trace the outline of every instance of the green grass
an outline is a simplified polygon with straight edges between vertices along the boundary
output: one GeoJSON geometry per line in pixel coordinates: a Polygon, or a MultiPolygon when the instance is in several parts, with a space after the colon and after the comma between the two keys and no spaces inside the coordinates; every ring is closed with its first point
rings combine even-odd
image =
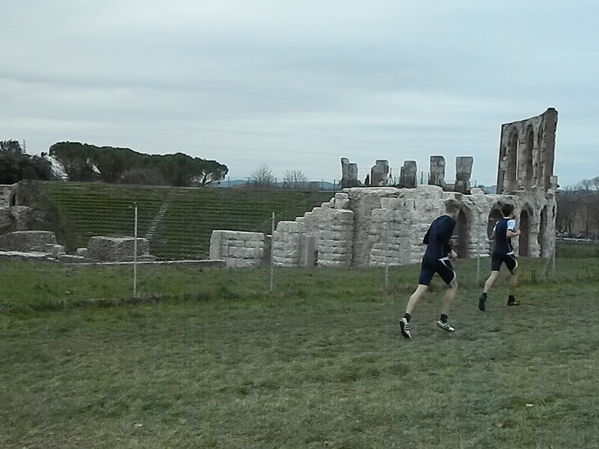
{"type": "Polygon", "coordinates": [[[461,287],[451,318],[459,331],[451,336],[435,328],[441,290],[438,282],[428,299],[418,306],[413,318],[414,340],[405,342],[398,333],[397,322],[415,282],[418,267],[395,267],[390,270],[391,290],[383,291],[383,269],[277,269],[275,294],[268,295],[268,270],[222,270],[143,267],[140,271],[140,291],[144,302],[128,304],[129,271],[123,268],[79,267],[25,263],[0,263],[0,280],[3,311],[0,315],[0,448],[418,448],[597,448],[597,405],[596,373],[599,368],[599,308],[595,305],[599,290],[599,265],[595,259],[558,261],[555,277],[542,282],[543,260],[522,260],[521,307],[507,309],[505,274],[491,295],[487,314],[477,311],[476,261],[458,261],[461,287]]]}
{"type": "Polygon", "coordinates": [[[38,200],[38,207],[55,210],[58,218],[59,237],[70,251],[87,246],[90,237],[99,235],[118,236],[133,235],[134,223],[133,201],[138,205],[138,236],[145,236],[163,204],[168,205],[162,219],[158,223],[150,242],[150,253],[163,259],[208,258],[211,231],[215,229],[226,229],[248,231],[270,232],[272,211],[276,213],[276,221],[292,220],[333,197],[335,192],[305,192],[293,190],[271,190],[156,187],[82,183],[35,182],[30,184],[38,200]]]}
{"type": "Polygon", "coordinates": [[[595,258],[599,257],[599,242],[587,242],[565,241],[557,241],[556,246],[556,256],[562,258],[574,258],[578,259],[583,258],[595,258]]]}

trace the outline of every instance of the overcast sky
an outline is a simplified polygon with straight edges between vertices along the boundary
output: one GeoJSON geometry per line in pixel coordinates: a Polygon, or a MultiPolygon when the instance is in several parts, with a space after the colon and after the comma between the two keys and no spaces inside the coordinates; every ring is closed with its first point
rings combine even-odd
{"type": "Polygon", "coordinates": [[[404,160],[417,159],[418,169],[427,171],[429,155],[445,155],[448,164],[446,179],[452,180],[456,155],[474,155],[473,181],[495,184],[500,124],[538,115],[551,106],[559,110],[555,172],[564,186],[599,174],[599,2],[592,0],[559,1],[401,0],[338,1],[230,0],[101,0],[1,0],[0,55],[0,139],[25,140],[29,153],[39,153],[58,141],[74,141],[131,148],[148,154],[181,152],[227,164],[232,179],[246,177],[257,167],[266,163],[279,178],[289,169],[302,169],[309,179],[339,179],[341,156],[358,163],[362,180],[376,159],[388,159],[395,175],[404,160]]]}

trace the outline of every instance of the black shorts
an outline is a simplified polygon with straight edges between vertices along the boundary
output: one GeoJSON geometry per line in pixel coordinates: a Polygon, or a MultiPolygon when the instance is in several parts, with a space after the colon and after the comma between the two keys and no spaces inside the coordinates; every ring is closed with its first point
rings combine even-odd
{"type": "Polygon", "coordinates": [[[450,261],[446,258],[442,259],[430,259],[425,257],[422,261],[421,270],[419,280],[419,285],[429,285],[435,273],[437,273],[447,285],[451,285],[453,281],[457,278],[457,276],[450,261]]]}
{"type": "Polygon", "coordinates": [[[510,272],[514,272],[518,265],[517,260],[512,252],[508,253],[497,253],[493,252],[491,260],[491,267],[492,271],[500,271],[502,264],[504,263],[510,272]]]}

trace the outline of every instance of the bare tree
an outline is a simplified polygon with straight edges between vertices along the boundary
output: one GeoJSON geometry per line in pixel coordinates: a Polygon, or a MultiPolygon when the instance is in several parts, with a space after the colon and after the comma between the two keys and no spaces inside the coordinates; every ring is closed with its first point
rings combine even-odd
{"type": "Polygon", "coordinates": [[[268,166],[264,164],[256,169],[251,175],[250,179],[252,183],[255,187],[272,187],[275,182],[275,178],[272,173],[272,170],[268,166]]]}
{"type": "Polygon", "coordinates": [[[579,191],[579,196],[578,201],[582,216],[584,216],[585,224],[583,231],[586,236],[595,235],[599,232],[599,176],[581,181],[578,187],[579,191]]]}
{"type": "Polygon", "coordinates": [[[588,192],[599,192],[599,176],[596,177],[588,179],[585,179],[579,183],[579,189],[584,190],[588,192]]]}
{"type": "Polygon", "coordinates": [[[568,234],[572,234],[573,232],[576,219],[579,214],[580,204],[579,192],[575,187],[569,186],[559,191],[557,195],[557,209],[556,226],[559,231],[568,234]]]}
{"type": "Polygon", "coordinates": [[[296,169],[286,171],[284,178],[284,186],[288,188],[292,188],[296,189],[305,187],[307,179],[303,171],[296,169]]]}

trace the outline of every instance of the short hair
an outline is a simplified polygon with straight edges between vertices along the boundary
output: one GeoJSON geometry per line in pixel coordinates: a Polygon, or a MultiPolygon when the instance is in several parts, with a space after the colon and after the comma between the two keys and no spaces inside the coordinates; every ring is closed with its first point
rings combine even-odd
{"type": "Polygon", "coordinates": [[[506,203],[501,206],[501,211],[504,217],[506,217],[512,214],[514,210],[514,205],[509,203],[506,203]]]}
{"type": "Polygon", "coordinates": [[[446,213],[456,214],[459,213],[460,207],[460,203],[454,199],[448,199],[445,203],[445,209],[446,213]]]}

